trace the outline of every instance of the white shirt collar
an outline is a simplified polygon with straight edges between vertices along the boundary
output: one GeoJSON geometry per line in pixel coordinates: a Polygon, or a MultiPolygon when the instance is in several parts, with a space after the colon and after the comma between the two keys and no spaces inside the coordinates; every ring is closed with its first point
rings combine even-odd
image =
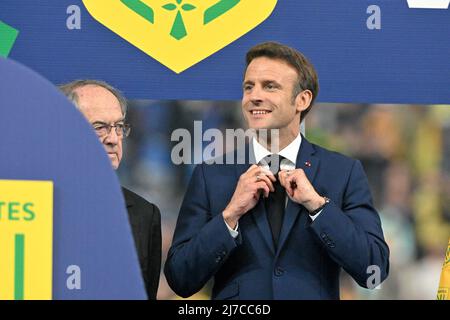
{"type": "MultiPolygon", "coordinates": [[[[300,147],[302,141],[301,134],[297,134],[299,135],[287,146],[278,153],[281,157],[282,156],[291,162],[295,166],[297,159],[297,157],[300,147]]],[[[264,147],[253,137],[252,141],[255,159],[257,164],[258,163],[267,156],[273,154],[264,147]]]]}

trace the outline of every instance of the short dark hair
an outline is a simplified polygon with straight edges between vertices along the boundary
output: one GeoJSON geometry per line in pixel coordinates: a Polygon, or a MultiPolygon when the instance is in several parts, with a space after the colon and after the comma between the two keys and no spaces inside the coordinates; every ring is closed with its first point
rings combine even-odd
{"type": "Polygon", "coordinates": [[[310,105],[300,114],[300,122],[304,119],[306,115],[312,107],[315,99],[318,95],[319,89],[318,77],[314,67],[304,55],[295,49],[285,45],[275,42],[264,42],[253,47],[246,53],[246,70],[254,58],[265,57],[272,59],[282,60],[295,69],[298,75],[298,80],[294,87],[292,95],[293,102],[298,94],[305,90],[310,90],[312,93],[312,99],[310,105]]]}

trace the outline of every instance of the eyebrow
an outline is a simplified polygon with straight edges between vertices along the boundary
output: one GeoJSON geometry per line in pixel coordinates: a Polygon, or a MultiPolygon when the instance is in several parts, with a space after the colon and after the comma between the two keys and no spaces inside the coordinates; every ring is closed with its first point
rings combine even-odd
{"type": "MultiPolygon", "coordinates": [[[[262,80],[261,82],[263,86],[269,84],[273,84],[277,86],[278,87],[282,87],[282,86],[278,81],[274,80],[262,80]]],[[[242,87],[245,87],[247,85],[254,85],[255,83],[254,81],[248,80],[243,82],[242,87]]]]}
{"type": "Polygon", "coordinates": [[[245,85],[250,85],[248,84],[254,85],[254,81],[246,80],[248,81],[244,81],[242,85],[243,88],[245,85]]]}
{"type": "MultiPolygon", "coordinates": [[[[91,124],[93,125],[98,124],[104,125],[108,125],[110,124],[102,121],[95,121],[91,124]]],[[[114,124],[120,123],[121,122],[125,122],[125,118],[123,118],[113,123],[114,124]]]]}
{"type": "Polygon", "coordinates": [[[274,80],[266,80],[262,81],[262,83],[263,85],[272,84],[276,85],[277,87],[281,87],[281,85],[278,81],[274,80]]]}

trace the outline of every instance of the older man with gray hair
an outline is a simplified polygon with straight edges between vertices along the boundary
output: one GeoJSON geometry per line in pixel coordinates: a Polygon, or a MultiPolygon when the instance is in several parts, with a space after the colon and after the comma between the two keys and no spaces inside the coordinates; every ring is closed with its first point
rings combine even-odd
{"type": "MultiPolygon", "coordinates": [[[[58,87],[68,97],[81,112],[93,128],[108,155],[114,170],[118,169],[122,158],[123,150],[122,146],[123,140],[130,132],[130,127],[125,121],[127,109],[127,102],[120,92],[105,82],[96,80],[77,80],[58,87]]],[[[161,257],[161,217],[158,207],[126,188],[122,187],[132,231],[147,292],[149,299],[156,299],[160,273],[161,257]]]]}

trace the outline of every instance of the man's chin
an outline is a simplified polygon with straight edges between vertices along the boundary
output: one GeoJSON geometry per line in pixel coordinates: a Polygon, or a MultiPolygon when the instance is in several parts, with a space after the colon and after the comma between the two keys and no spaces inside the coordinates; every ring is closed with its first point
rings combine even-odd
{"type": "Polygon", "coordinates": [[[117,170],[119,166],[120,162],[118,160],[116,155],[108,154],[108,156],[111,162],[111,164],[114,170],[117,170]]]}
{"type": "Polygon", "coordinates": [[[256,122],[254,121],[252,121],[248,123],[248,127],[251,129],[255,130],[270,129],[270,125],[271,124],[260,121],[256,122]]]}
{"type": "Polygon", "coordinates": [[[253,130],[260,131],[265,130],[269,131],[275,129],[279,129],[271,125],[267,123],[266,124],[262,123],[257,123],[259,124],[250,123],[248,127],[253,130]]]}

